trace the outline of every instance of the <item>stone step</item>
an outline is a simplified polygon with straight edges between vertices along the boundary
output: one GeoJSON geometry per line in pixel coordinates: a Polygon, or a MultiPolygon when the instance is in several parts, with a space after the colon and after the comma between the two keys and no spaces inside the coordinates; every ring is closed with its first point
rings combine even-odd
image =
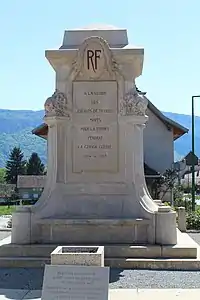
{"type": "Polygon", "coordinates": [[[0,258],[3,257],[33,257],[37,258],[40,257],[50,257],[51,252],[58,246],[56,245],[23,245],[11,244],[8,244],[0,246],[0,258]]]}
{"type": "MultiPolygon", "coordinates": [[[[147,245],[104,245],[105,249],[104,248],[105,254],[104,252],[106,258],[113,257],[123,258],[127,257],[132,258],[162,258],[160,257],[169,258],[197,258],[197,248],[195,244],[194,245],[180,246],[182,245],[169,246],[147,245]]],[[[0,257],[50,257],[51,252],[58,246],[56,245],[24,245],[8,244],[0,246],[0,257]]]]}
{"type": "Polygon", "coordinates": [[[40,268],[45,266],[45,264],[50,264],[50,258],[46,257],[47,258],[43,257],[9,257],[5,256],[7,257],[0,257],[0,268],[40,268]]]}
{"type": "MultiPolygon", "coordinates": [[[[122,258],[118,258],[115,257],[111,258],[105,258],[105,265],[114,268],[130,268],[137,269],[172,270],[200,270],[200,259],[144,259],[122,258]]],[[[18,267],[19,268],[27,268],[25,267],[34,268],[39,268],[44,267],[45,264],[50,264],[50,259],[47,257],[0,257],[0,267],[14,268],[18,267]]]]}
{"type": "Polygon", "coordinates": [[[196,258],[197,256],[197,248],[195,244],[191,245],[186,245],[188,246],[179,245],[170,246],[148,245],[135,245],[105,246],[105,257],[114,257],[123,258],[127,257],[132,258],[196,258]]]}
{"type": "Polygon", "coordinates": [[[105,266],[116,268],[146,269],[157,270],[197,270],[195,271],[200,270],[200,259],[142,259],[136,258],[138,259],[128,258],[105,258],[105,266]]]}

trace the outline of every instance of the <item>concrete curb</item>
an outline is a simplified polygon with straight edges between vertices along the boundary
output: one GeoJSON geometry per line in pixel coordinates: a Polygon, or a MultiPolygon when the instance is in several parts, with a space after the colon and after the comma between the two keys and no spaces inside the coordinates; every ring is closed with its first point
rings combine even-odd
{"type": "Polygon", "coordinates": [[[0,228],[0,232],[11,232],[12,230],[12,228],[0,228]]]}

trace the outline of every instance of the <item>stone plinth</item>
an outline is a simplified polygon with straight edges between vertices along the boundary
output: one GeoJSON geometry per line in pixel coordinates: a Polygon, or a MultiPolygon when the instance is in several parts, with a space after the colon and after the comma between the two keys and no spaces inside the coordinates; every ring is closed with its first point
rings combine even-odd
{"type": "Polygon", "coordinates": [[[95,266],[104,267],[104,247],[102,246],[58,246],[51,254],[51,264],[54,265],[78,265],[91,266],[95,266]]]}
{"type": "Polygon", "coordinates": [[[48,165],[47,176],[43,193],[38,201],[28,212],[24,212],[23,239],[21,235],[20,217],[22,213],[16,212],[14,219],[16,226],[12,235],[12,242],[26,241],[32,244],[36,243],[67,244],[116,244],[125,243],[136,244],[143,243],[164,245],[177,243],[176,224],[175,215],[171,208],[160,208],[152,199],[147,189],[144,174],[143,130],[148,119],[146,112],[148,102],[145,96],[137,91],[134,80],[142,74],[144,52],[143,48],[128,46],[127,31],[113,28],[107,30],[94,28],[65,32],[62,49],[46,51],[46,57],[56,73],[56,81],[55,92],[46,100],[44,121],[48,126],[48,165]]]}

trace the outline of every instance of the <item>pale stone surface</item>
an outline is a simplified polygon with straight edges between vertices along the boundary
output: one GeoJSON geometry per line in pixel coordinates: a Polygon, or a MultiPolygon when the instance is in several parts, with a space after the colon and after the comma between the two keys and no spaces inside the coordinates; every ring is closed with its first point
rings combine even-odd
{"type": "Polygon", "coordinates": [[[104,267],[104,247],[102,246],[58,246],[51,254],[51,265],[76,265],[95,266],[104,267]]]}
{"type": "Polygon", "coordinates": [[[178,227],[180,231],[185,232],[186,232],[186,214],[185,207],[179,207],[178,210],[178,227]]]}
{"type": "Polygon", "coordinates": [[[21,213],[17,212],[15,216],[16,220],[12,236],[12,242],[27,241],[34,243],[90,243],[102,244],[106,242],[115,243],[122,243],[176,244],[177,239],[174,212],[169,208],[160,208],[152,199],[147,189],[144,176],[143,133],[147,119],[146,113],[147,105],[147,99],[136,91],[135,79],[142,74],[144,48],[123,48],[128,42],[126,30],[110,29],[97,29],[66,31],[62,50],[46,50],[46,56],[56,73],[56,84],[55,91],[45,104],[45,122],[48,126],[48,169],[45,187],[42,196],[31,209],[30,220],[28,225],[28,214],[26,224],[23,229],[22,239],[20,223],[21,213]],[[112,45],[119,45],[113,49],[112,45]]]}
{"type": "Polygon", "coordinates": [[[42,300],[53,300],[58,297],[60,299],[86,299],[97,300],[108,299],[109,270],[109,268],[103,267],[90,267],[86,266],[82,267],[78,266],[71,266],[51,265],[45,267],[44,279],[43,283],[42,296],[42,300]]]}
{"type": "Polygon", "coordinates": [[[18,206],[16,207],[16,211],[12,216],[12,243],[25,244],[29,244],[31,240],[31,214],[30,207],[22,206],[24,207],[18,206]]]}
{"type": "Polygon", "coordinates": [[[75,49],[79,47],[84,41],[87,38],[91,36],[99,36],[106,40],[111,48],[121,48],[127,45],[128,43],[127,30],[125,29],[120,29],[115,27],[111,25],[107,25],[93,24],[95,25],[90,25],[83,28],[65,31],[63,41],[63,45],[62,43],[61,49],[75,49]]]}
{"type": "MultiPolygon", "coordinates": [[[[172,300],[189,300],[187,299],[195,300],[199,300],[200,296],[200,289],[136,289],[110,289],[109,292],[109,300],[119,300],[123,299],[130,300],[136,299],[145,300],[153,299],[158,300],[162,299],[165,300],[171,299],[172,300]]],[[[10,298],[10,299],[23,300],[21,299],[37,300],[41,300],[41,290],[30,290],[32,291],[24,290],[10,290],[0,290],[0,299],[2,300],[10,298]]]]}
{"type": "Polygon", "coordinates": [[[28,290],[24,290],[12,289],[0,289],[0,300],[12,299],[15,300],[20,300],[24,299],[25,296],[28,292],[28,290]]]}

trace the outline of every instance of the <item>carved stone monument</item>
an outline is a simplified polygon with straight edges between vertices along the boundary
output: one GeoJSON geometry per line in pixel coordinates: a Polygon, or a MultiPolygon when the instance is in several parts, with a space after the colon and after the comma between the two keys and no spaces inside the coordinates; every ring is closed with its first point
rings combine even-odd
{"type": "Polygon", "coordinates": [[[144,48],[134,48],[128,47],[127,31],[119,29],[105,30],[86,30],[66,31],[61,49],[46,51],[46,56],[56,73],[56,84],[55,91],[51,97],[46,100],[44,121],[48,126],[48,168],[46,184],[42,195],[38,202],[30,208],[23,208],[14,215],[15,227],[12,234],[12,243],[25,243],[96,244],[113,243],[176,244],[177,240],[176,225],[176,213],[169,207],[158,206],[151,197],[146,186],[143,165],[143,129],[148,118],[145,114],[147,103],[146,99],[137,93],[135,85],[135,79],[142,74],[144,48]],[[24,218],[22,225],[20,221],[22,213],[24,218]]]}

